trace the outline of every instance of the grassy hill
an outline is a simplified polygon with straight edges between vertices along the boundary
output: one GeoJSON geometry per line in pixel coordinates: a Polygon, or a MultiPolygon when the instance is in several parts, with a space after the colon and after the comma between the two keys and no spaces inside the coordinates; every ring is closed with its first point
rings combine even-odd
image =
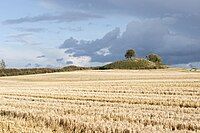
{"type": "Polygon", "coordinates": [[[167,67],[165,66],[164,65],[152,62],[145,59],[139,58],[135,58],[137,59],[131,59],[119,61],[114,62],[104,66],[98,68],[102,70],[109,69],[131,69],[135,70],[140,69],[161,69],[167,67]]]}

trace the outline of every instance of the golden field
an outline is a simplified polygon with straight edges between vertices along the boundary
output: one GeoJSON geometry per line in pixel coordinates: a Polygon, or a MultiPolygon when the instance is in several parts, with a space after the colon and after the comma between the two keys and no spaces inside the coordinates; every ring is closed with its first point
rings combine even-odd
{"type": "Polygon", "coordinates": [[[135,133],[168,132],[200,132],[200,72],[189,72],[185,70],[175,69],[167,69],[163,70],[117,70],[95,71],[91,70],[59,73],[9,77],[0,77],[0,132],[9,133],[11,132],[36,133],[40,132],[45,133],[57,132],[55,133],[77,133],[82,132],[91,133],[95,132],[110,133],[127,133],[131,132],[135,133]]]}

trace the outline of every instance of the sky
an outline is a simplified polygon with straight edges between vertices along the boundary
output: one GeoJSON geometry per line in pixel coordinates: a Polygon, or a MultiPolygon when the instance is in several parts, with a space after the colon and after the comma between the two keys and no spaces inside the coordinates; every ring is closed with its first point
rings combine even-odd
{"type": "Polygon", "coordinates": [[[15,67],[19,68],[30,67],[60,67],[69,65],[88,66],[96,66],[101,65],[118,60],[124,59],[124,54],[127,49],[135,49],[138,57],[144,58],[148,53],[156,53],[162,56],[165,63],[171,65],[183,64],[187,65],[191,64],[195,64],[199,65],[200,59],[200,0],[110,0],[2,0],[0,3],[0,58],[5,60],[7,67],[15,67]]]}

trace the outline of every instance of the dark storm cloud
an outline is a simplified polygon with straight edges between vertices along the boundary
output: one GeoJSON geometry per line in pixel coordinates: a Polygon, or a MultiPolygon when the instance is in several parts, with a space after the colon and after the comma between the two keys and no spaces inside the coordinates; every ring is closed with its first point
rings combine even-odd
{"type": "Polygon", "coordinates": [[[116,29],[106,34],[102,39],[98,39],[94,41],[87,41],[83,40],[79,41],[73,38],[72,37],[66,40],[65,41],[60,47],[62,49],[67,49],[66,52],[67,54],[67,52],[71,53],[75,53],[75,55],[88,55],[93,56],[91,55],[96,55],[95,52],[99,52],[97,51],[103,49],[101,48],[106,48],[113,43],[113,41],[117,40],[118,37],[120,33],[120,29],[118,28],[116,28],[116,29]]]}
{"type": "Polygon", "coordinates": [[[110,32],[106,34],[103,38],[88,42],[83,40],[79,41],[73,38],[68,39],[59,47],[62,49],[66,49],[66,53],[74,53],[75,56],[79,56],[86,55],[92,57],[92,61],[99,62],[107,62],[124,58],[124,53],[127,49],[132,48],[136,49],[138,56],[143,57],[151,52],[154,52],[159,54],[164,58],[165,62],[170,64],[179,63],[185,63],[191,61],[200,61],[199,56],[200,58],[200,42],[198,38],[189,37],[182,34],[175,34],[170,31],[170,25],[166,24],[162,19],[148,19],[143,21],[134,21],[128,24],[125,32],[120,35],[120,30],[121,29],[117,28],[110,32]]]}
{"type": "Polygon", "coordinates": [[[105,62],[106,61],[111,61],[123,58],[123,54],[127,49],[131,48],[135,48],[139,56],[144,56],[150,52],[155,52],[162,55],[166,63],[172,64],[183,63],[187,63],[193,61],[200,61],[200,36],[200,0],[132,0],[43,0],[46,2],[75,10],[83,11],[93,13],[101,14],[107,17],[111,17],[115,15],[131,16],[139,19],[139,21],[135,21],[128,24],[125,32],[120,35],[119,29],[115,29],[107,34],[102,38],[94,41],[85,41],[83,40],[79,41],[73,38],[67,39],[59,48],[66,48],[66,53],[73,53],[78,56],[82,55],[86,55],[91,56],[93,61],[105,62]]]}
{"type": "Polygon", "coordinates": [[[51,14],[45,14],[37,16],[31,17],[29,17],[29,16],[16,19],[10,19],[3,21],[3,24],[19,24],[29,22],[29,23],[38,22],[46,21],[61,22],[68,22],[79,21],[86,20],[94,18],[102,18],[101,16],[89,13],[79,12],[65,12],[67,13],[53,15],[51,14]]]}

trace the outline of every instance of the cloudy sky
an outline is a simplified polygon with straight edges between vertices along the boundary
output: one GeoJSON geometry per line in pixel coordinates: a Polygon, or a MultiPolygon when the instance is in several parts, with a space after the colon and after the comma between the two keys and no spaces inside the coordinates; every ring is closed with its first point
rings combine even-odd
{"type": "Polygon", "coordinates": [[[0,46],[0,57],[6,61],[8,67],[44,67],[73,65],[90,66],[99,65],[124,58],[124,53],[127,49],[134,48],[137,52],[137,57],[143,57],[152,52],[160,54],[164,59],[165,63],[170,64],[186,64],[192,62],[200,62],[200,0],[2,0],[0,3],[0,46]]]}

